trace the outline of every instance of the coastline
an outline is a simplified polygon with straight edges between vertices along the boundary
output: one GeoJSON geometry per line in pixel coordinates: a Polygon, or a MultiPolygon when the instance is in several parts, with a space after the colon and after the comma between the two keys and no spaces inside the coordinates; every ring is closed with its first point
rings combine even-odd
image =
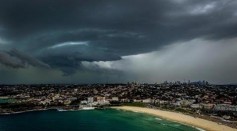
{"type": "Polygon", "coordinates": [[[217,131],[237,131],[237,129],[233,128],[223,125],[221,125],[215,122],[206,120],[205,119],[197,118],[187,115],[186,115],[179,113],[174,112],[166,111],[155,109],[141,107],[125,106],[119,106],[117,107],[111,107],[112,109],[116,109],[130,111],[142,113],[144,113],[156,116],[169,120],[173,121],[187,125],[199,128],[206,130],[217,131]]]}
{"type": "MultiPolygon", "coordinates": [[[[14,112],[4,113],[0,113],[0,117],[2,115],[11,115],[24,113],[31,112],[44,111],[50,110],[54,110],[54,108],[50,108],[48,109],[36,109],[21,111],[14,112]]],[[[56,107],[55,109],[57,110],[56,107]]]]}
{"type": "Polygon", "coordinates": [[[5,113],[0,113],[0,117],[2,115],[11,115],[24,113],[31,112],[43,111],[52,110],[56,110],[60,112],[69,111],[73,111],[88,110],[93,110],[96,108],[84,109],[70,110],[65,109],[61,108],[47,108],[43,109],[36,109],[28,110],[20,111],[5,113]]]}

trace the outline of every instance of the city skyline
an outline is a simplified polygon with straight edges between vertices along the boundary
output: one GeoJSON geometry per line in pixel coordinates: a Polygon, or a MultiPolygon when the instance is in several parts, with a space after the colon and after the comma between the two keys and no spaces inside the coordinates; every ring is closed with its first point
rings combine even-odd
{"type": "Polygon", "coordinates": [[[153,83],[166,81],[192,81],[205,80],[214,84],[228,84],[237,83],[237,62],[236,58],[237,54],[237,1],[233,0],[218,1],[218,0],[197,1],[193,0],[138,0],[135,2],[132,0],[107,0],[97,1],[89,0],[85,1],[81,0],[46,0],[38,1],[24,0],[20,1],[10,0],[0,2],[0,84],[70,83],[123,83],[137,81],[144,83],[153,83]]]}

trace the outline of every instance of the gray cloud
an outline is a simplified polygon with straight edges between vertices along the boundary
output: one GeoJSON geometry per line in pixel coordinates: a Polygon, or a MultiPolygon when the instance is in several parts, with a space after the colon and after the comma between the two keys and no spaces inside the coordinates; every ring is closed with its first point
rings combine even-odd
{"type": "Polygon", "coordinates": [[[149,82],[153,83],[158,82],[162,82],[166,80],[173,81],[177,80],[179,81],[190,80],[194,81],[201,80],[207,80],[212,83],[224,84],[225,83],[231,83],[236,81],[237,73],[236,75],[237,69],[234,67],[237,67],[237,63],[235,59],[237,55],[237,46],[236,42],[237,38],[233,38],[235,39],[216,41],[215,42],[199,39],[195,39],[190,41],[179,43],[175,43],[171,45],[165,47],[160,51],[155,51],[150,53],[128,56],[123,57],[122,60],[117,61],[97,62],[84,62],[83,64],[87,67],[92,69],[97,68],[115,70],[127,73],[127,79],[131,81],[149,82]],[[222,43],[226,43],[225,45],[222,43]]]}
{"type": "Polygon", "coordinates": [[[8,53],[15,57],[19,59],[24,63],[26,63],[33,66],[38,67],[46,68],[50,68],[50,66],[41,61],[26,54],[15,49],[12,50],[8,53]]]}
{"type": "Polygon", "coordinates": [[[46,68],[50,66],[54,70],[59,70],[65,74],[70,76],[79,71],[91,72],[91,69],[85,68],[83,62],[118,61],[125,56],[141,54],[156,51],[162,51],[164,46],[179,42],[186,42],[195,39],[199,39],[211,41],[216,41],[234,39],[237,35],[237,1],[233,0],[227,0],[223,1],[217,0],[207,0],[203,1],[191,0],[135,0],[102,0],[98,1],[94,0],[43,0],[39,1],[25,0],[8,0],[6,1],[0,1],[0,48],[7,51],[1,53],[1,63],[10,67],[24,67],[27,65],[46,68]],[[32,56],[23,55],[19,52],[26,52],[32,56]],[[18,51],[9,51],[15,47],[18,51]],[[87,44],[77,44],[85,42],[87,44]]]}
{"type": "Polygon", "coordinates": [[[30,56],[15,49],[12,50],[8,52],[2,51],[0,51],[0,63],[2,63],[4,65],[9,66],[15,68],[25,68],[29,65],[37,67],[45,68],[49,68],[49,65],[46,64],[30,56]]]}
{"type": "Polygon", "coordinates": [[[26,66],[18,59],[9,55],[8,53],[4,52],[0,52],[0,63],[5,64],[3,65],[9,66],[15,68],[22,68],[26,66]]]}

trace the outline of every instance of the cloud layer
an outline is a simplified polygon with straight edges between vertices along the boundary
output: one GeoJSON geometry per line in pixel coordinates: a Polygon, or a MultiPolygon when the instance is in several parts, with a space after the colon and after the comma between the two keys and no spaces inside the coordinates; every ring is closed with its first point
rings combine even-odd
{"type": "Polygon", "coordinates": [[[13,49],[8,52],[0,51],[0,63],[1,63],[6,66],[8,66],[14,68],[25,68],[29,66],[30,65],[36,67],[45,68],[49,68],[50,66],[44,63],[43,62],[25,54],[24,53],[19,51],[15,49],[13,49]]]}
{"type": "MultiPolygon", "coordinates": [[[[195,79],[209,79],[218,82],[227,82],[231,81],[236,82],[236,78],[227,76],[228,70],[234,70],[234,67],[227,65],[224,61],[232,58],[235,54],[236,46],[229,48],[228,43],[235,45],[235,39],[237,35],[237,12],[236,8],[237,4],[236,0],[224,0],[226,1],[212,0],[199,1],[193,0],[135,0],[102,0],[98,1],[94,0],[43,0],[39,1],[25,0],[9,0],[5,1],[0,1],[0,60],[1,65],[0,71],[11,74],[11,68],[16,68],[20,70],[19,75],[24,75],[24,71],[26,72],[30,71],[35,72],[30,68],[46,68],[59,76],[55,77],[53,81],[63,81],[56,78],[59,77],[71,77],[82,72],[92,74],[84,81],[97,82],[97,78],[98,72],[111,77],[110,81],[116,81],[117,77],[124,78],[118,81],[124,81],[132,79],[145,79],[143,74],[150,74],[146,81],[154,81],[165,75],[172,70],[173,74],[168,76],[163,79],[172,80],[190,76],[182,76],[179,67],[183,64],[177,62],[183,62],[187,56],[181,53],[173,53],[179,51],[179,46],[185,51],[196,51],[196,55],[202,64],[202,67],[205,71],[213,66],[208,65],[210,61],[219,61],[219,69],[223,70],[223,78],[217,78],[210,74],[217,71],[216,68],[199,77],[195,77],[195,79]],[[171,65],[164,65],[157,67],[160,72],[156,75],[152,75],[155,69],[151,65],[147,65],[147,71],[133,76],[133,72],[138,72],[144,68],[137,66],[147,62],[147,59],[154,63],[165,61],[170,61],[171,65]],[[114,61],[124,61],[131,61],[126,63],[121,62],[120,68],[124,68],[118,72],[117,65],[105,65],[112,67],[105,69],[90,63],[114,63],[114,61]],[[225,50],[217,57],[205,57],[213,54],[209,51],[205,52],[208,45],[212,45],[209,50],[212,48],[218,52],[225,50]],[[152,54],[139,61],[136,65],[131,63],[138,59],[135,57],[128,58],[125,56],[139,56],[145,53],[152,54]],[[166,52],[166,47],[170,46],[177,45],[172,52],[166,52]],[[137,70],[130,69],[124,72],[127,66],[137,68],[137,70]],[[198,39],[197,46],[189,46],[198,39]],[[115,78],[113,73],[119,74],[115,78]],[[166,68],[173,65],[175,67],[166,68]],[[226,53],[230,53],[229,55],[225,56],[226,53]],[[202,52],[206,53],[204,57],[202,52]],[[161,57],[170,55],[170,57],[161,57]]],[[[189,61],[190,65],[187,70],[181,70],[184,72],[190,72],[191,75],[199,72],[196,68],[196,61],[189,61]]],[[[73,82],[84,82],[73,77],[73,82]]],[[[10,80],[4,79],[4,82],[10,83],[15,80],[10,80]]],[[[99,82],[108,79],[103,77],[99,82]]],[[[237,61],[233,60],[234,66],[237,61]]],[[[38,78],[35,73],[34,79],[38,78]]],[[[192,57],[192,52],[188,52],[192,57]]]]}
{"type": "Polygon", "coordinates": [[[203,80],[208,80],[209,82],[221,84],[226,83],[231,83],[236,80],[237,74],[236,75],[237,69],[234,67],[237,67],[237,62],[236,64],[235,58],[237,55],[237,43],[236,45],[237,38],[228,40],[211,42],[206,40],[196,39],[190,41],[179,43],[175,43],[171,45],[166,46],[161,50],[143,54],[128,56],[123,57],[123,59],[118,61],[96,62],[84,62],[83,64],[89,68],[97,68],[114,70],[118,70],[122,72],[126,72],[129,80],[132,81],[148,82],[152,83],[166,81],[164,80],[177,81],[186,81],[190,80],[194,81],[203,80]],[[223,45],[223,42],[227,42],[228,44],[223,45]]]}

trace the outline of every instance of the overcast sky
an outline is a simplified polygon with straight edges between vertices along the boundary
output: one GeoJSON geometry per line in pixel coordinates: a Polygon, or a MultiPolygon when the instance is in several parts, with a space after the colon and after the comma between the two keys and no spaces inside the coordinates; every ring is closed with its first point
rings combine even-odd
{"type": "Polygon", "coordinates": [[[222,84],[227,83],[237,83],[237,0],[42,0],[38,1],[32,0],[0,0],[0,83],[106,83],[108,82],[113,83],[133,81],[153,83],[165,81],[206,80],[212,83],[222,84]]]}

